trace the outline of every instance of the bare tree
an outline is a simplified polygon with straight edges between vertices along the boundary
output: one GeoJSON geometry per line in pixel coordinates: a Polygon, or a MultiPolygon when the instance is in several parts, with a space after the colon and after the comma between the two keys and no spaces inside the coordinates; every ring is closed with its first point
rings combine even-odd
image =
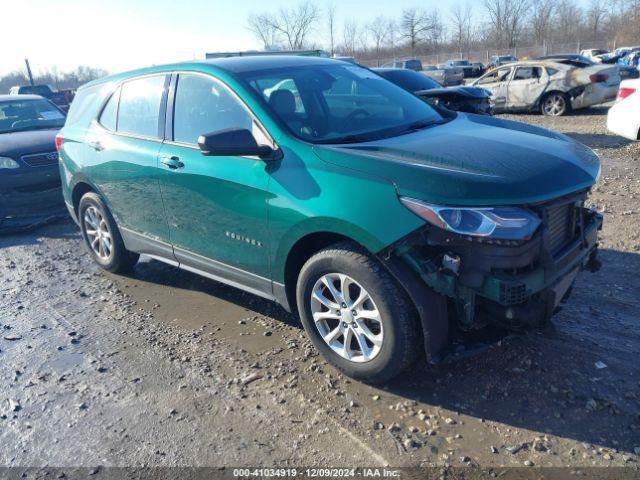
{"type": "Polygon", "coordinates": [[[459,54],[462,55],[464,49],[468,49],[471,40],[472,24],[472,7],[468,3],[463,7],[459,4],[455,4],[451,9],[451,20],[453,31],[453,38],[459,54]]]}
{"type": "Polygon", "coordinates": [[[400,22],[400,34],[408,43],[411,49],[412,54],[414,54],[418,45],[422,42],[428,32],[434,28],[434,25],[431,23],[432,19],[422,10],[413,8],[403,10],[400,22]]]}
{"type": "Polygon", "coordinates": [[[607,0],[591,0],[587,11],[586,18],[587,26],[591,34],[593,40],[597,39],[606,17],[607,13],[607,0]]]}
{"type": "Polygon", "coordinates": [[[494,43],[499,47],[516,47],[520,38],[527,19],[526,14],[529,8],[529,0],[484,0],[484,5],[487,11],[493,31],[494,43]]]}
{"type": "Polygon", "coordinates": [[[388,41],[390,32],[389,23],[389,19],[382,16],[378,16],[370,23],[365,26],[366,30],[370,35],[373,42],[373,47],[376,54],[379,57],[383,47],[388,41]]]}
{"type": "Polygon", "coordinates": [[[276,27],[276,21],[271,14],[265,13],[259,14],[252,14],[249,16],[247,21],[249,30],[260,40],[266,50],[267,49],[279,43],[280,37],[280,31],[276,27]]]}
{"type": "Polygon", "coordinates": [[[356,51],[357,45],[359,28],[356,22],[352,20],[348,20],[350,21],[345,22],[343,29],[343,53],[350,56],[354,56],[356,51]]]}
{"type": "Polygon", "coordinates": [[[577,34],[582,23],[582,11],[574,0],[559,0],[555,8],[556,29],[558,40],[567,43],[577,40],[577,34]]]}
{"type": "Polygon", "coordinates": [[[553,21],[554,7],[556,3],[556,0],[533,0],[532,7],[531,26],[534,39],[536,44],[543,45],[547,43],[550,39],[553,21]]]}
{"type": "Polygon", "coordinates": [[[308,42],[310,34],[320,17],[320,11],[316,4],[311,1],[307,1],[295,7],[286,9],[284,8],[280,9],[276,15],[265,13],[249,16],[249,29],[266,45],[271,41],[278,39],[282,36],[284,38],[287,48],[293,50],[302,49],[308,42]]]}
{"type": "Polygon", "coordinates": [[[330,54],[332,57],[335,53],[335,21],[336,9],[334,4],[330,4],[327,8],[327,22],[329,37],[329,46],[330,54]]]}

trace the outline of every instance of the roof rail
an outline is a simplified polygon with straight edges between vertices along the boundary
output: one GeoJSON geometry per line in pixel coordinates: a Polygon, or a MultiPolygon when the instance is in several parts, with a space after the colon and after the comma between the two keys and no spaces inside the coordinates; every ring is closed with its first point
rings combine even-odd
{"type": "Polygon", "coordinates": [[[313,56],[326,58],[330,56],[324,50],[319,49],[315,50],[299,50],[277,51],[250,51],[228,52],[209,52],[205,53],[205,58],[209,59],[244,56],[258,56],[281,55],[313,56]]]}

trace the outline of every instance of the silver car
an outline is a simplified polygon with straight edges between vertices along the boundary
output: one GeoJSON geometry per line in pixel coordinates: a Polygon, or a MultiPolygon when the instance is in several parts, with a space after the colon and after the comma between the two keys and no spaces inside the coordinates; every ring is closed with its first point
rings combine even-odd
{"type": "Polygon", "coordinates": [[[472,83],[473,86],[480,86],[491,91],[496,113],[507,111],[532,111],[539,110],[543,115],[556,116],[563,115],[572,111],[613,100],[616,96],[620,80],[618,69],[614,66],[603,66],[599,65],[583,68],[549,61],[529,62],[514,63],[493,69],[472,83]]]}

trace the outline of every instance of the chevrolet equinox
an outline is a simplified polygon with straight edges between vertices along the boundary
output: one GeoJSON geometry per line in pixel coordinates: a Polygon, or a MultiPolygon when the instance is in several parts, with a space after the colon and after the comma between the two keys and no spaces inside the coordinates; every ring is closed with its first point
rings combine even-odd
{"type": "Polygon", "coordinates": [[[422,357],[432,364],[442,360],[450,349],[452,337],[462,331],[470,334],[487,325],[520,328],[542,326],[566,296],[579,270],[596,266],[597,234],[603,219],[583,203],[600,172],[600,162],[592,151],[564,135],[538,127],[495,118],[452,112],[431,105],[365,68],[336,60],[290,56],[226,58],[152,67],[96,80],[79,89],[57,143],[65,201],[94,260],[107,271],[118,272],[131,268],[142,254],[278,302],[288,311],[297,310],[309,338],[330,363],[352,377],[369,382],[388,381],[422,357]]]}

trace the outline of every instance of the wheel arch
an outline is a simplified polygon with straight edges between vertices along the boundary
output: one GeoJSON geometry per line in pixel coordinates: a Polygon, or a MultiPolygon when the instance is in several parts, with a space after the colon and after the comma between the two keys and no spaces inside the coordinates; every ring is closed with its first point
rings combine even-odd
{"type": "Polygon", "coordinates": [[[344,241],[351,241],[361,245],[360,243],[346,235],[332,231],[317,231],[307,234],[301,237],[291,246],[284,262],[284,282],[283,291],[280,295],[276,295],[283,306],[288,310],[292,312],[296,311],[297,306],[296,297],[296,289],[298,277],[301,269],[308,259],[321,250],[333,244],[344,241]]]}
{"type": "Polygon", "coordinates": [[[91,184],[81,181],[74,185],[71,195],[72,205],[77,219],[78,217],[78,212],[79,204],[81,199],[86,193],[91,192],[97,192],[95,188],[91,184]]]}

